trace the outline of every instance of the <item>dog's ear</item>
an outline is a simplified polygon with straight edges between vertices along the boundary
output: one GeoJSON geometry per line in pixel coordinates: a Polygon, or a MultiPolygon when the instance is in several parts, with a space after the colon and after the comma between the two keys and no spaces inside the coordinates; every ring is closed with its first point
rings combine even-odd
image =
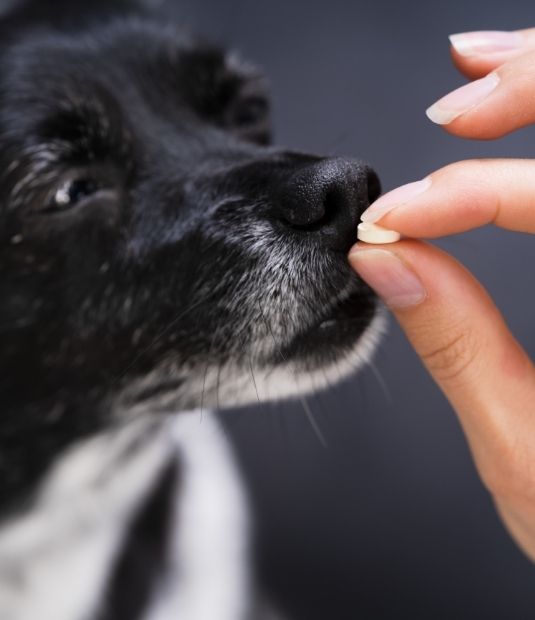
{"type": "Polygon", "coordinates": [[[3,17],[21,4],[21,0],[2,0],[0,3],[0,18],[3,17]]]}
{"type": "Polygon", "coordinates": [[[18,25],[37,23],[46,23],[59,25],[64,24],[70,24],[84,21],[91,17],[108,16],[115,14],[126,14],[149,11],[164,4],[166,0],[0,0],[0,18],[18,25]]]}
{"type": "Polygon", "coordinates": [[[90,3],[84,2],[84,0],[0,0],[0,14],[4,15],[10,11],[27,10],[40,6],[42,10],[49,13],[67,9],[72,10],[79,10],[85,5],[90,4],[94,6],[99,4],[111,6],[118,4],[123,5],[135,5],[158,6],[166,0],[94,0],[90,3]]]}

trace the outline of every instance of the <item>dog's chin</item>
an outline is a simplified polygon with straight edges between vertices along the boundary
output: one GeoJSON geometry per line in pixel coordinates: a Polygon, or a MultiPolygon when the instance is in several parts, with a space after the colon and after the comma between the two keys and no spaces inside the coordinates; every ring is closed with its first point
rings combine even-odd
{"type": "Polygon", "coordinates": [[[367,314],[362,313],[362,297],[351,295],[332,308],[328,315],[300,333],[284,351],[285,359],[271,369],[254,371],[255,378],[254,393],[247,392],[246,384],[252,381],[250,372],[248,379],[244,379],[240,395],[235,393],[233,398],[239,398],[243,404],[257,400],[271,401],[275,400],[297,398],[332,386],[355,374],[370,361],[386,329],[387,322],[385,309],[374,300],[368,300],[367,314]],[[354,310],[357,306],[361,313],[356,315],[354,310]]]}
{"type": "Polygon", "coordinates": [[[377,299],[368,293],[358,290],[348,292],[337,298],[333,304],[309,324],[304,326],[278,354],[285,360],[291,360],[305,373],[321,370],[342,360],[359,348],[378,311],[377,299]]]}
{"type": "Polygon", "coordinates": [[[296,398],[328,388],[355,374],[370,361],[386,329],[386,311],[374,301],[366,316],[355,317],[349,309],[356,303],[354,297],[345,300],[333,309],[329,315],[317,324],[297,336],[272,367],[255,367],[253,363],[244,371],[233,373],[231,369],[226,381],[220,376],[217,406],[234,406],[296,398]]]}
{"type": "Polygon", "coordinates": [[[220,409],[265,402],[296,398],[330,387],[356,373],[370,361],[386,329],[386,313],[374,298],[367,297],[364,308],[362,296],[354,294],[343,298],[323,316],[298,334],[287,347],[278,350],[272,364],[258,364],[252,357],[248,362],[216,364],[210,362],[179,370],[172,364],[160,368],[128,388],[121,394],[116,403],[116,411],[131,416],[137,411],[167,412],[193,408],[208,409],[220,409]]]}

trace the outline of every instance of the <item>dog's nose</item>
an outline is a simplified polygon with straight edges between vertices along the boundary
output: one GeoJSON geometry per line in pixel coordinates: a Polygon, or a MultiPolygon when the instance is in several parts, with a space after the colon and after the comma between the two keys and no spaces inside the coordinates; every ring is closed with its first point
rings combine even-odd
{"type": "Polygon", "coordinates": [[[380,195],[380,183],[376,174],[371,168],[360,162],[341,158],[328,158],[298,168],[286,178],[278,194],[276,204],[277,218],[288,227],[296,231],[316,235],[322,244],[334,250],[347,251],[356,240],[356,232],[361,213],[380,195]]]}

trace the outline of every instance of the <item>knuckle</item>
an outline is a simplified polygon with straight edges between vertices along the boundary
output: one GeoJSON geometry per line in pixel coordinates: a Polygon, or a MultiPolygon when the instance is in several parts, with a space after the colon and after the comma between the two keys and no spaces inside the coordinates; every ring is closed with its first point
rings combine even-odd
{"type": "Polygon", "coordinates": [[[458,161],[445,165],[440,171],[441,175],[448,179],[452,177],[458,178],[462,178],[468,174],[471,167],[475,164],[475,160],[461,160],[463,161],[458,161]]]}
{"type": "Polygon", "coordinates": [[[440,171],[440,177],[442,182],[450,187],[455,186],[455,202],[462,201],[463,211],[472,207],[479,209],[493,202],[494,193],[492,189],[493,185],[492,180],[496,175],[496,168],[490,160],[480,159],[470,159],[452,163],[446,166],[440,171]],[[476,207],[471,206],[475,201],[476,207]]]}
{"type": "Polygon", "coordinates": [[[455,162],[447,165],[442,169],[448,179],[454,178],[457,184],[466,185],[467,189],[472,188],[472,194],[474,194],[474,188],[483,190],[488,184],[488,175],[492,170],[492,165],[488,159],[480,158],[474,158],[455,162]]]}
{"type": "Polygon", "coordinates": [[[471,330],[467,328],[449,329],[442,342],[436,346],[421,354],[422,359],[431,373],[438,379],[444,381],[451,381],[460,378],[473,363],[476,359],[479,351],[479,346],[472,334],[471,330]]]}

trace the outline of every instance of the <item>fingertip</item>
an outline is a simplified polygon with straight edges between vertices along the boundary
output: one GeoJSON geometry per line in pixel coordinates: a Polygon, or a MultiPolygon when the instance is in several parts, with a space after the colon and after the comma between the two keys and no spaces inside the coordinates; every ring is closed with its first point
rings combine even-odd
{"type": "Polygon", "coordinates": [[[433,122],[441,126],[450,134],[465,138],[486,140],[500,137],[512,130],[510,116],[502,113],[503,105],[510,105],[508,96],[511,87],[508,80],[502,82],[502,72],[494,71],[484,77],[468,83],[450,92],[431,105],[425,112],[428,118],[433,122]]]}

